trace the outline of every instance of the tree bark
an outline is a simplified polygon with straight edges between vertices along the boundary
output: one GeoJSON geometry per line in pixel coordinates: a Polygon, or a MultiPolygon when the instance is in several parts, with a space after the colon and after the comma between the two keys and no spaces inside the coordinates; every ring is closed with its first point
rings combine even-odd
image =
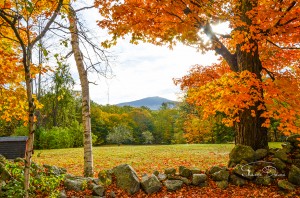
{"type": "MultiPolygon", "coordinates": [[[[267,128],[261,126],[265,122],[265,118],[262,118],[261,116],[263,112],[262,110],[258,110],[258,106],[262,105],[265,106],[263,101],[258,101],[255,105],[249,109],[245,109],[239,114],[240,122],[236,123],[236,129],[237,133],[236,138],[236,144],[240,144],[244,145],[251,146],[254,150],[268,147],[268,139],[267,128]],[[255,111],[256,115],[254,118],[251,114],[251,110],[255,111]]],[[[238,70],[239,72],[247,70],[255,74],[257,78],[261,81],[262,64],[259,58],[258,47],[258,42],[252,39],[248,39],[250,40],[245,44],[254,46],[250,52],[240,49],[245,43],[238,45],[236,51],[238,70]]],[[[241,20],[249,25],[251,24],[251,20],[247,17],[246,13],[256,4],[252,1],[248,0],[241,0],[240,2],[241,20]]],[[[239,30],[248,32],[249,30],[242,26],[239,30]]],[[[263,98],[263,89],[258,90],[263,98]]]]}
{"type": "Polygon", "coordinates": [[[82,116],[84,132],[84,176],[89,177],[93,176],[93,164],[92,145],[91,128],[90,107],[89,88],[89,84],[86,70],[83,61],[83,57],[79,45],[79,41],[77,24],[76,13],[70,5],[69,7],[69,11],[68,15],[70,26],[69,28],[71,33],[71,44],[80,79],[81,83],[82,95],[82,116]]]}

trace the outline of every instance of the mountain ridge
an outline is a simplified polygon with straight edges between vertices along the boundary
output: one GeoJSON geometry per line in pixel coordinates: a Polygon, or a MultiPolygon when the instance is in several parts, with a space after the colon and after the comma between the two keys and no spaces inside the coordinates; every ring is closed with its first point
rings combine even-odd
{"type": "Polygon", "coordinates": [[[140,107],[144,106],[147,107],[152,110],[158,110],[161,106],[164,103],[168,103],[172,105],[173,107],[178,102],[176,101],[170,100],[162,97],[156,96],[152,97],[148,97],[137,100],[126,102],[115,104],[118,106],[125,106],[140,107]]]}

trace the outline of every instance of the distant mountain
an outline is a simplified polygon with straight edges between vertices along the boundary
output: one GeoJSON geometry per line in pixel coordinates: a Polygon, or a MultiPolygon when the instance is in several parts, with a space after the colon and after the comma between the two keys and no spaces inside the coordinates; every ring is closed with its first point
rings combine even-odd
{"type": "Polygon", "coordinates": [[[152,110],[157,110],[161,107],[163,103],[167,103],[169,106],[170,107],[174,107],[177,102],[175,101],[170,100],[165,98],[159,97],[155,96],[157,97],[149,97],[138,100],[116,104],[118,106],[125,106],[140,107],[144,106],[147,107],[152,110]]]}

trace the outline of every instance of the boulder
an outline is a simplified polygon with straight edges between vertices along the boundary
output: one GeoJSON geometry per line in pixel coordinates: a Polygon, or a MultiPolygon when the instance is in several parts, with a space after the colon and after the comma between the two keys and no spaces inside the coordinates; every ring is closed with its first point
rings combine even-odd
{"type": "Polygon", "coordinates": [[[262,159],[268,155],[268,150],[266,149],[257,149],[255,152],[255,160],[259,160],[262,159]]]}
{"type": "Polygon", "coordinates": [[[274,158],[270,161],[272,161],[274,166],[275,167],[279,170],[284,170],[286,168],[286,164],[281,160],[278,158],[274,158]]]}
{"type": "Polygon", "coordinates": [[[292,165],[290,170],[288,174],[288,181],[292,183],[292,184],[299,185],[300,185],[300,168],[299,168],[294,165],[292,165]]]}
{"type": "Polygon", "coordinates": [[[194,168],[196,167],[190,169],[193,176],[193,174],[200,174],[201,172],[202,171],[198,168],[194,168]]]}
{"type": "Polygon", "coordinates": [[[162,188],[162,184],[161,183],[155,175],[154,174],[149,177],[147,175],[143,176],[141,181],[141,185],[143,189],[147,194],[151,194],[157,192],[162,188]]]}
{"type": "Polygon", "coordinates": [[[140,183],[137,175],[133,168],[129,165],[127,164],[123,164],[118,166],[117,166],[112,169],[112,173],[116,178],[117,182],[117,186],[128,192],[129,194],[133,194],[139,191],[140,189],[140,183]]]}
{"type": "Polygon", "coordinates": [[[159,181],[163,181],[167,179],[167,175],[165,174],[159,173],[157,177],[159,181]]]}
{"type": "Polygon", "coordinates": [[[58,198],[67,198],[67,196],[65,190],[63,190],[59,192],[58,198]]]}
{"type": "Polygon", "coordinates": [[[165,185],[168,191],[175,191],[181,188],[183,184],[184,183],[180,180],[166,180],[165,182],[164,180],[164,185],[165,185]]]}
{"type": "Polygon", "coordinates": [[[286,152],[282,149],[280,149],[274,153],[274,157],[286,162],[287,160],[288,162],[288,156],[286,152]]]}
{"type": "Polygon", "coordinates": [[[105,188],[103,186],[94,184],[92,188],[92,194],[96,196],[100,196],[100,197],[104,196],[105,190],[105,188]]]}
{"type": "Polygon", "coordinates": [[[236,145],[232,150],[229,155],[230,161],[230,162],[237,163],[241,162],[242,160],[246,160],[247,162],[251,162],[255,160],[255,152],[250,146],[240,145],[236,145]]]}
{"type": "Polygon", "coordinates": [[[183,183],[187,185],[191,185],[192,182],[187,178],[185,177],[181,177],[180,180],[184,182],[183,183]]]}
{"type": "Polygon", "coordinates": [[[99,172],[98,175],[99,182],[101,185],[108,186],[112,183],[112,170],[103,170],[99,172]]]}
{"type": "Polygon", "coordinates": [[[179,169],[179,174],[182,176],[187,178],[191,176],[192,174],[191,170],[183,166],[180,166],[179,169]]]}
{"type": "Polygon", "coordinates": [[[278,185],[281,189],[289,191],[291,191],[295,190],[295,185],[294,185],[291,183],[285,180],[280,180],[279,182],[278,180],[278,185]]]}
{"type": "Polygon", "coordinates": [[[229,179],[230,183],[231,183],[237,186],[242,186],[248,183],[247,182],[245,179],[244,179],[234,174],[231,174],[229,177],[229,179]]]}
{"type": "Polygon", "coordinates": [[[254,166],[248,165],[242,165],[238,164],[238,165],[234,167],[233,172],[238,175],[244,178],[251,180],[255,179],[255,171],[253,167],[254,166]]]}
{"type": "Polygon", "coordinates": [[[164,174],[169,175],[174,175],[176,173],[176,169],[174,168],[168,168],[164,170],[164,174]]]}
{"type": "Polygon", "coordinates": [[[255,183],[257,184],[266,186],[271,185],[272,179],[271,177],[267,176],[259,176],[255,179],[255,183]]]}
{"type": "Polygon", "coordinates": [[[226,189],[228,186],[228,181],[222,180],[224,181],[217,181],[216,184],[218,187],[222,189],[226,189]]]}
{"type": "Polygon", "coordinates": [[[205,174],[193,174],[192,179],[192,184],[196,186],[200,185],[200,184],[205,182],[207,179],[207,175],[205,174]]]}
{"type": "Polygon", "coordinates": [[[211,175],[215,173],[216,172],[220,171],[221,170],[226,170],[226,167],[217,166],[213,166],[206,172],[211,175]]]}
{"type": "Polygon", "coordinates": [[[295,159],[293,162],[293,164],[299,168],[300,168],[300,159],[295,159]]]}
{"type": "Polygon", "coordinates": [[[292,135],[288,137],[287,137],[286,141],[291,143],[295,145],[295,143],[299,144],[300,142],[300,134],[294,134],[296,135],[292,135]]]}
{"type": "Polygon", "coordinates": [[[61,175],[66,173],[68,171],[64,168],[56,167],[57,166],[52,166],[45,164],[44,163],[43,167],[46,168],[48,173],[56,175],[61,175]]]}
{"type": "Polygon", "coordinates": [[[282,144],[282,148],[286,153],[290,153],[293,149],[294,148],[292,144],[289,142],[285,142],[283,143],[282,144]]]}
{"type": "Polygon", "coordinates": [[[228,181],[229,175],[229,171],[223,170],[221,170],[212,174],[212,179],[215,181],[228,181]]]}
{"type": "Polygon", "coordinates": [[[156,170],[152,173],[156,176],[158,176],[160,174],[159,171],[156,170]]]}
{"type": "Polygon", "coordinates": [[[64,184],[65,188],[68,190],[72,190],[78,192],[84,190],[87,186],[88,181],[83,178],[79,179],[80,178],[74,178],[72,179],[65,179],[64,184]]]}

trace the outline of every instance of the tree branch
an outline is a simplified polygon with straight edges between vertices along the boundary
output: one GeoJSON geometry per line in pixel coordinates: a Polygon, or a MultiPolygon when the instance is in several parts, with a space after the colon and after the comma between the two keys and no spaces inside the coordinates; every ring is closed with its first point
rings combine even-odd
{"type": "Polygon", "coordinates": [[[263,67],[261,68],[264,70],[265,70],[272,80],[273,81],[275,81],[275,78],[274,73],[263,67]]]}
{"type": "Polygon", "coordinates": [[[77,12],[87,9],[95,8],[94,4],[93,6],[83,7],[79,9],[75,10],[75,12],[77,12]]]}
{"type": "Polygon", "coordinates": [[[231,54],[227,48],[224,45],[218,38],[214,32],[213,32],[211,27],[209,23],[208,22],[205,26],[199,25],[199,29],[203,27],[204,31],[205,34],[212,40],[214,48],[217,54],[221,55],[226,61],[229,65],[232,71],[238,72],[238,66],[237,61],[236,54],[231,54]]]}
{"type": "Polygon", "coordinates": [[[36,42],[40,40],[46,33],[49,29],[51,25],[54,21],[57,16],[58,15],[63,3],[63,0],[59,0],[58,4],[53,14],[42,31],[41,32],[29,45],[30,48],[34,46],[36,42]]]}
{"type": "Polygon", "coordinates": [[[299,50],[300,48],[300,47],[282,47],[271,41],[267,39],[267,43],[268,42],[277,47],[277,48],[291,50],[299,50]]]}

